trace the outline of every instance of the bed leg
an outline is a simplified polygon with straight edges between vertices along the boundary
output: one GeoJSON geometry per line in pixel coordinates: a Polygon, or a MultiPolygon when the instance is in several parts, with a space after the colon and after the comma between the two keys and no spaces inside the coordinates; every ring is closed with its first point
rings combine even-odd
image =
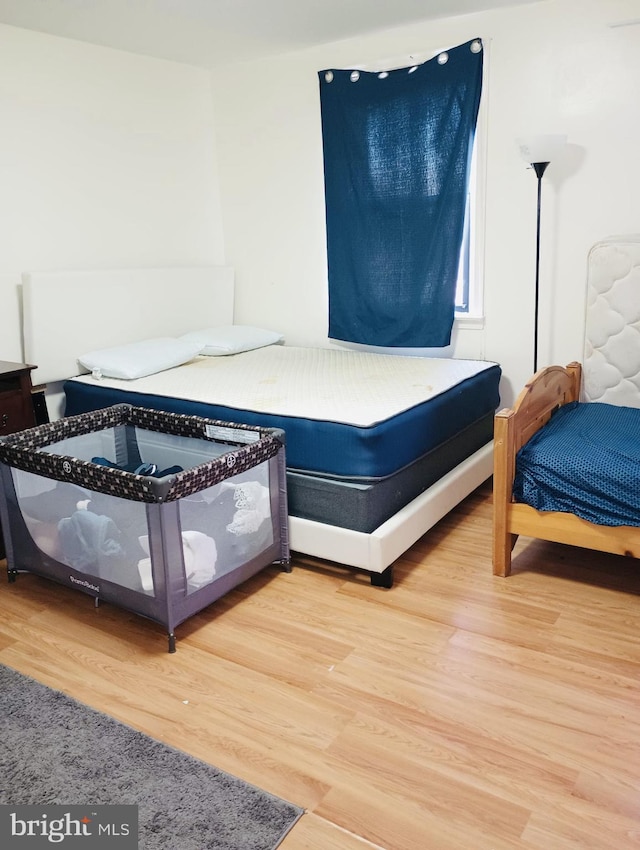
{"type": "Polygon", "coordinates": [[[499,539],[494,536],[493,557],[493,572],[495,576],[508,577],[511,572],[511,554],[519,535],[513,534],[506,534],[499,539]]]}
{"type": "Polygon", "coordinates": [[[493,486],[493,575],[508,577],[511,571],[511,554],[518,536],[509,532],[509,508],[511,503],[515,473],[515,464],[516,452],[512,410],[498,411],[494,419],[494,463],[493,486]]]}
{"type": "Polygon", "coordinates": [[[176,639],[175,634],[172,632],[168,634],[168,653],[176,653],[176,639]]]}
{"type": "Polygon", "coordinates": [[[389,589],[393,586],[393,565],[391,565],[382,572],[380,573],[370,573],[371,586],[389,589]]]}

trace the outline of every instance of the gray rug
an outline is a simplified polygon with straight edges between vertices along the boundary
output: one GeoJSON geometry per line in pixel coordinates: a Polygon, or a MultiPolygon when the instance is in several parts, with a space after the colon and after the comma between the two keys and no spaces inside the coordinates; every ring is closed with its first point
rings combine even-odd
{"type": "Polygon", "coordinates": [[[274,850],[301,815],[303,810],[145,735],[15,671],[0,665],[0,804],[83,805],[138,804],[139,850],[162,848],[186,850],[274,850]]]}

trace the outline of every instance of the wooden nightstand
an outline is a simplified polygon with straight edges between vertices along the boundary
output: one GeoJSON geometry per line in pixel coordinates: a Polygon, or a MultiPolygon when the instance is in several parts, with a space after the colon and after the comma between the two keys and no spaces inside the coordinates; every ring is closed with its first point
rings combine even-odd
{"type": "Polygon", "coordinates": [[[32,396],[31,371],[36,367],[25,364],[9,362],[0,360],[0,436],[12,433],[32,427],[36,424],[32,396]]]}
{"type": "MultiPolygon", "coordinates": [[[[2,436],[35,426],[36,422],[32,393],[31,372],[35,367],[27,364],[4,361],[0,360],[0,436],[2,436]]],[[[0,560],[6,556],[0,527],[0,560]]]]}

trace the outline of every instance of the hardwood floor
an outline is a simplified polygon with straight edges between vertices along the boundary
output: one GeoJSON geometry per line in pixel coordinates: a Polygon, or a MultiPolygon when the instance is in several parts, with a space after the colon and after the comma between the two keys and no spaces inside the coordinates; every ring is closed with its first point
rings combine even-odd
{"type": "Polygon", "coordinates": [[[281,846],[283,850],[573,850],[627,850],[640,845],[640,574],[638,561],[521,538],[516,548],[511,578],[491,575],[491,490],[488,482],[399,560],[393,589],[373,588],[364,575],[308,561],[287,574],[271,568],[178,628],[178,651],[169,655],[162,627],[106,604],[96,610],[89,596],[22,574],[14,585],[0,580],[0,661],[135,727],[307,809],[281,846]]]}

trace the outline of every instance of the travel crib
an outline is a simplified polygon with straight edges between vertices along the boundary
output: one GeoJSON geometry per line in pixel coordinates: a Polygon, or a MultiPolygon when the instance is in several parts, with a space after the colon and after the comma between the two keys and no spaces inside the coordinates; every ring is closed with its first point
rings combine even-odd
{"type": "Polygon", "coordinates": [[[0,515],[5,538],[9,579],[26,570],[81,590],[99,600],[112,602],[166,626],[170,652],[175,651],[175,627],[274,561],[289,568],[284,432],[202,418],[147,410],[129,405],[118,405],[29,429],[0,439],[0,515]]]}

